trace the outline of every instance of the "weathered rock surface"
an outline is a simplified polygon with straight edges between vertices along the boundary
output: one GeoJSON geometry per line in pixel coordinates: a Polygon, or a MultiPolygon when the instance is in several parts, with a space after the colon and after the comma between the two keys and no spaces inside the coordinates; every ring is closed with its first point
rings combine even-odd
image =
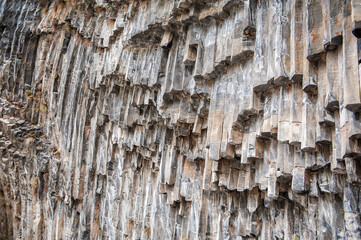
{"type": "Polygon", "coordinates": [[[361,78],[360,74],[361,46],[361,0],[64,0],[1,0],[0,13],[0,238],[11,239],[318,239],[361,239],[361,121],[361,78]]]}

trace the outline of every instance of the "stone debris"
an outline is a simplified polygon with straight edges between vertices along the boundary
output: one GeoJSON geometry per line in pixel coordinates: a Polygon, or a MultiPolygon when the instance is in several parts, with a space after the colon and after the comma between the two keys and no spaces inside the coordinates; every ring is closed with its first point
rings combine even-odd
{"type": "Polygon", "coordinates": [[[59,0],[0,0],[0,239],[305,239],[361,239],[361,121],[361,0],[59,0]]]}

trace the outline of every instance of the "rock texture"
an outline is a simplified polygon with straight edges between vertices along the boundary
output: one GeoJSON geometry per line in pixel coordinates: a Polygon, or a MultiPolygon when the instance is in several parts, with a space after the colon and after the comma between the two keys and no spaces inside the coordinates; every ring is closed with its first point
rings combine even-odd
{"type": "Polygon", "coordinates": [[[361,239],[361,121],[361,68],[361,0],[51,0],[0,0],[0,239],[287,239],[361,239]]]}

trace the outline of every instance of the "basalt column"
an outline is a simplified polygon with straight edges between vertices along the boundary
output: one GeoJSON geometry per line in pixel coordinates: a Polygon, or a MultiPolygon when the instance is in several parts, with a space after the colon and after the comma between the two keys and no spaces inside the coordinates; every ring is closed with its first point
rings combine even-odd
{"type": "Polygon", "coordinates": [[[361,239],[361,0],[33,0],[0,0],[0,239],[46,239],[51,240],[80,239],[239,239],[361,239]]]}

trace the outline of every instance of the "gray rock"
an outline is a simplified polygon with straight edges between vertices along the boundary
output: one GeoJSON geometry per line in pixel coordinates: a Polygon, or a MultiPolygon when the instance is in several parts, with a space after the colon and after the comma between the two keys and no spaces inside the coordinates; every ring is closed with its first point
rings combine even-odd
{"type": "Polygon", "coordinates": [[[360,66],[361,0],[209,0],[111,0],[1,0],[0,8],[0,239],[360,239],[361,135],[360,111],[361,105],[360,66]]]}

